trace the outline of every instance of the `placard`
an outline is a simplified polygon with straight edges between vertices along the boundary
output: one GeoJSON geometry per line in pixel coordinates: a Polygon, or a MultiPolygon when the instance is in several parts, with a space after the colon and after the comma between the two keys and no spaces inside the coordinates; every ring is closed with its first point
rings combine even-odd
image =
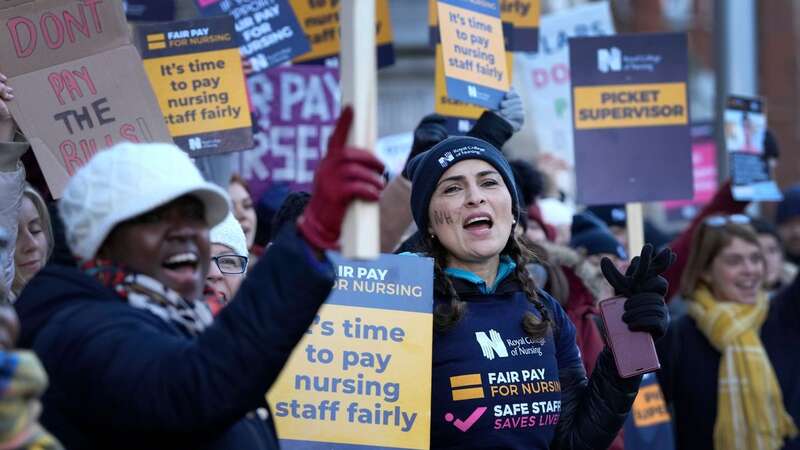
{"type": "Polygon", "coordinates": [[[0,71],[9,77],[8,85],[14,88],[16,98],[25,99],[8,103],[13,116],[30,143],[53,196],[59,198],[69,178],[96,153],[121,141],[142,142],[172,142],[171,138],[137,52],[131,43],[121,3],[90,0],[36,0],[32,1],[6,1],[0,12],[0,71]]]}
{"type": "MultiPolygon", "coordinates": [[[[503,26],[503,31],[505,42],[505,49],[510,52],[537,52],[539,47],[540,0],[500,0],[500,16],[503,26]]],[[[440,44],[440,38],[438,26],[438,17],[436,5],[436,0],[429,0],[429,13],[428,17],[429,35],[429,41],[432,46],[440,44]]]]}
{"type": "MultiPolygon", "coordinates": [[[[485,109],[479,106],[453,99],[448,97],[446,87],[446,81],[441,45],[437,45],[435,56],[436,61],[435,70],[434,103],[434,111],[447,119],[445,124],[449,135],[463,135],[470,131],[485,109]]],[[[506,56],[506,60],[509,77],[513,74],[513,53],[507,51],[506,56]]]]}
{"type": "Polygon", "coordinates": [[[605,2],[595,2],[542,16],[540,24],[538,53],[521,53],[516,55],[515,62],[518,78],[513,82],[525,104],[526,117],[522,130],[511,139],[525,140],[520,146],[535,147],[537,156],[541,162],[547,161],[547,166],[559,189],[571,199],[575,199],[574,151],[572,121],[568,38],[576,37],[611,35],[615,32],[609,4],[605,2]]]}
{"type": "Polygon", "coordinates": [[[293,10],[286,0],[195,0],[203,16],[227,14],[233,17],[241,46],[240,50],[243,57],[248,59],[255,73],[278,65],[308,52],[311,47],[297,20],[293,10]]]}
{"type": "Polygon", "coordinates": [[[725,143],[728,154],[733,196],[738,201],[778,201],[782,199],[782,193],[772,178],[768,165],[764,157],[764,142],[767,120],[764,100],[760,98],[751,98],[739,96],[728,96],[724,116],[724,127],[725,143]]]}
{"type": "Polygon", "coordinates": [[[274,185],[283,185],[294,191],[311,191],[314,172],[327,147],[327,143],[340,112],[340,93],[338,77],[338,70],[322,66],[303,65],[299,66],[273,68],[249,78],[248,82],[253,107],[256,112],[258,132],[254,135],[255,145],[254,150],[242,153],[243,163],[243,175],[248,182],[253,199],[257,199],[274,185]]]}
{"type": "MultiPolygon", "coordinates": [[[[302,27],[312,45],[310,52],[294,59],[295,63],[322,65],[338,67],[338,57],[340,46],[339,22],[340,0],[290,0],[302,27]]],[[[377,64],[378,68],[386,67],[394,64],[395,58],[393,40],[393,33],[388,0],[376,0],[376,40],[377,64]]]]}
{"type": "Polygon", "coordinates": [[[234,30],[234,19],[228,15],[218,17],[149,25],[139,27],[138,42],[144,62],[144,66],[157,97],[169,129],[177,145],[194,157],[253,148],[252,124],[241,60],[234,30]]]}
{"type": "Polygon", "coordinates": [[[300,341],[268,396],[282,448],[290,450],[399,449],[429,449],[432,352],[433,263],[431,259],[412,256],[384,255],[372,262],[351,261],[331,253],[337,276],[334,290],[320,310],[304,338],[300,341]]]}
{"type": "Polygon", "coordinates": [[[717,148],[713,131],[713,126],[709,124],[695,124],[691,126],[694,197],[690,200],[681,200],[667,201],[663,203],[665,209],[667,220],[675,222],[684,222],[693,219],[703,206],[711,200],[717,191],[718,187],[717,148]]]}
{"type": "Polygon", "coordinates": [[[454,99],[492,109],[497,107],[510,86],[510,74],[507,67],[503,42],[502,26],[499,15],[499,6],[497,0],[486,0],[479,3],[466,0],[438,0],[438,13],[446,89],[448,98],[454,99]]]}
{"type": "Polygon", "coordinates": [[[602,37],[573,38],[569,39],[577,188],[577,202],[588,205],[684,199],[693,197],[691,150],[687,93],[687,39],[685,34],[667,33],[663,34],[637,34],[602,37]]]}

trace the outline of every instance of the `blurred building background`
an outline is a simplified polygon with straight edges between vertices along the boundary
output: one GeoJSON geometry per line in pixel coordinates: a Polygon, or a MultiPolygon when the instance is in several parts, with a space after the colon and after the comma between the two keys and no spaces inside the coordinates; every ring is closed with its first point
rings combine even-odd
{"type": "MultiPolygon", "coordinates": [[[[766,98],[769,125],[778,138],[782,153],[776,176],[782,188],[800,180],[800,158],[794,150],[800,143],[800,125],[797,96],[800,79],[797,56],[800,45],[800,1],[718,0],[609,0],[618,33],[679,31],[688,33],[690,50],[690,116],[693,122],[716,122],[725,94],[762,95],[766,98]]],[[[433,110],[434,51],[428,44],[427,13],[429,0],[390,0],[397,64],[379,71],[379,137],[411,131],[421,117],[433,110]]],[[[542,15],[591,2],[587,0],[541,0],[542,15]]],[[[175,0],[177,18],[190,18],[196,15],[194,0],[175,0]]],[[[719,158],[721,176],[726,173],[725,158],[719,158]]],[[[526,153],[537,151],[526,146],[519,152],[526,153]]]]}

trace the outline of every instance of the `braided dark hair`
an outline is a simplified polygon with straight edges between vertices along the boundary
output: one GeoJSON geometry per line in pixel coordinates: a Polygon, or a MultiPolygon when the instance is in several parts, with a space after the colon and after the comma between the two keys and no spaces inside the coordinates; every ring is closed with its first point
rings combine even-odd
{"type": "MultiPolygon", "coordinates": [[[[515,275],[521,284],[527,298],[536,308],[540,314],[541,318],[537,316],[530,311],[526,311],[522,319],[522,326],[525,332],[532,338],[540,338],[546,336],[552,325],[551,315],[538,295],[534,281],[528,272],[526,265],[538,259],[535,253],[525,245],[519,243],[513,232],[501,254],[510,256],[516,264],[515,275]]],[[[466,303],[460,299],[450,278],[444,271],[444,264],[447,258],[448,252],[438,240],[429,235],[422,235],[419,251],[434,259],[434,280],[449,296],[451,302],[438,304],[434,311],[434,329],[438,332],[446,332],[458,322],[466,311],[466,303]]]]}

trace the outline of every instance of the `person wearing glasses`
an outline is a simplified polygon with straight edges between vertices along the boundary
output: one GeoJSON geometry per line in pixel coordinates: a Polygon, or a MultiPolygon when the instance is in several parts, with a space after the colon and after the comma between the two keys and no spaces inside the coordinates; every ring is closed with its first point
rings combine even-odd
{"type": "Polygon", "coordinates": [[[235,296],[245,276],[248,265],[248,259],[247,242],[243,231],[239,223],[231,213],[224,220],[210,230],[209,237],[211,256],[211,262],[206,279],[208,287],[211,291],[211,296],[207,298],[207,303],[215,316],[235,296]]]}
{"type": "Polygon", "coordinates": [[[794,363],[794,375],[784,369],[787,362],[798,360],[790,354],[800,345],[795,322],[787,327],[767,319],[773,312],[764,287],[765,259],[758,239],[747,215],[709,215],[695,228],[680,288],[687,305],[687,313],[671,323],[667,335],[656,343],[661,366],[658,376],[666,400],[674,409],[676,447],[685,450],[713,449],[717,450],[798,448],[796,439],[793,447],[784,447],[786,439],[797,438],[796,421],[800,410],[798,391],[798,365],[794,363]],[[762,335],[772,337],[762,343],[762,335]]]}

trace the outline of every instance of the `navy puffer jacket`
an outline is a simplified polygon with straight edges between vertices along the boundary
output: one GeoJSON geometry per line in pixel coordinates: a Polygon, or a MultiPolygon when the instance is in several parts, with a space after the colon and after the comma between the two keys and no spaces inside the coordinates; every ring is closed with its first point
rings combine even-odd
{"type": "Polygon", "coordinates": [[[50,379],[50,387],[43,398],[42,424],[71,449],[278,449],[271,418],[264,419],[254,412],[265,405],[265,395],[331,289],[334,277],[331,264],[316,262],[306,245],[290,227],[278,238],[247,277],[234,301],[215,318],[215,323],[195,339],[151,313],[127,305],[115,293],[73,267],[49,265],[30,282],[15,305],[22,324],[20,346],[33,349],[43,362],[50,379]]]}

